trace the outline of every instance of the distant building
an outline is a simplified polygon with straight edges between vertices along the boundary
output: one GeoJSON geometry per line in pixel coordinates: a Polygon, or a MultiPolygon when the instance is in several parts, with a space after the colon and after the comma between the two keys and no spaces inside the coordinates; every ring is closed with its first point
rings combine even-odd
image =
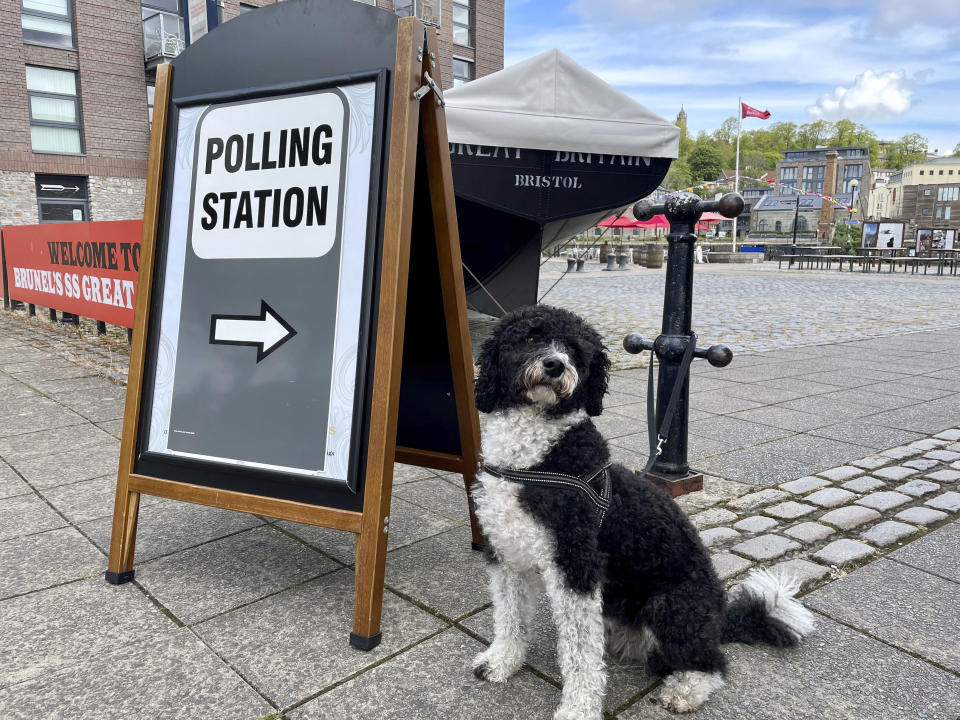
{"type": "Polygon", "coordinates": [[[883,194],[873,218],[904,221],[908,224],[905,238],[915,238],[916,229],[951,229],[960,230],[960,155],[938,158],[906,166],[901,172],[892,174],[879,192],[883,194]]]}
{"type": "MultiPolygon", "coordinates": [[[[137,219],[142,215],[156,67],[181,53],[185,46],[184,20],[186,0],[11,0],[0,5],[0,225],[91,220],[137,219]]],[[[504,33],[504,0],[452,0],[428,4],[409,0],[357,0],[405,15],[440,7],[439,61],[446,88],[499,70],[503,67],[504,33]]],[[[277,0],[218,0],[220,23],[277,0]]]]}
{"type": "Polygon", "coordinates": [[[684,110],[682,105],[675,122],[676,125],[686,129],[687,121],[687,115],[684,110]]]}
{"type": "Polygon", "coordinates": [[[794,235],[794,222],[796,218],[797,240],[809,245],[817,236],[817,229],[824,201],[820,197],[801,195],[778,195],[768,194],[757,201],[751,212],[750,237],[751,242],[762,242],[766,244],[791,243],[794,235]]]}

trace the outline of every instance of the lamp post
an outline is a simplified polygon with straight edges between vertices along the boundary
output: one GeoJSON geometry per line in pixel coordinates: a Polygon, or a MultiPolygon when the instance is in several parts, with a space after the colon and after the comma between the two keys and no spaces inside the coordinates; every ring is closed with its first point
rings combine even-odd
{"type": "MultiPolygon", "coordinates": [[[[849,217],[848,220],[853,220],[853,210],[856,205],[856,193],[858,185],[860,184],[858,179],[854,178],[849,181],[849,186],[851,190],[851,199],[850,210],[848,213],[849,217]]],[[[852,248],[851,231],[851,226],[848,222],[847,227],[847,246],[846,250],[848,255],[850,253],[852,248]]]]}

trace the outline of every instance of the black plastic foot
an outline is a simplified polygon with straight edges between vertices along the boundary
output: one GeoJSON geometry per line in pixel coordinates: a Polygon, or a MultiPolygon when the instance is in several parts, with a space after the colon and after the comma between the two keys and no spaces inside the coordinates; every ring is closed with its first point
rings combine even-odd
{"type": "Polygon", "coordinates": [[[382,637],[382,633],[378,633],[371,637],[364,636],[351,632],[350,635],[350,644],[357,649],[364,651],[368,651],[373,649],[380,644],[382,637]]]}
{"type": "Polygon", "coordinates": [[[471,541],[472,550],[479,552],[484,552],[486,548],[486,544],[471,541]]]}
{"type": "Polygon", "coordinates": [[[134,580],[135,570],[125,571],[127,572],[115,573],[109,570],[105,572],[105,578],[108,583],[115,585],[123,584],[134,580]]]}

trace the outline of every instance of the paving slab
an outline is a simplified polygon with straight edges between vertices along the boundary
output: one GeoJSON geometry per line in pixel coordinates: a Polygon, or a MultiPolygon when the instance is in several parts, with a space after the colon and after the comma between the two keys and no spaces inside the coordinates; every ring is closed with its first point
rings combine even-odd
{"type": "Polygon", "coordinates": [[[782,484],[778,487],[795,495],[801,495],[830,485],[830,481],[814,476],[807,476],[782,484]]]}
{"type": "Polygon", "coordinates": [[[731,511],[721,508],[712,508],[696,514],[689,518],[692,523],[698,530],[708,528],[713,526],[731,523],[737,519],[737,515],[731,511]]]}
{"type": "Polygon", "coordinates": [[[721,580],[726,580],[742,572],[753,565],[751,561],[728,552],[721,552],[711,555],[711,559],[715,570],[721,580]]]}
{"type": "Polygon", "coordinates": [[[138,564],[136,578],[164,607],[185,624],[192,624],[320,575],[343,567],[307,546],[269,526],[261,526],[152,561],[138,564]]]}
{"type": "Polygon", "coordinates": [[[899,549],[889,554],[890,558],[956,582],[960,584],[960,523],[955,522],[937,529],[899,549]]]}
{"type": "Polygon", "coordinates": [[[907,651],[933,661],[955,672],[960,671],[960,634],[944,630],[956,627],[956,610],[960,605],[960,585],[894,561],[882,558],[804,597],[804,604],[907,651]]]}
{"type": "Polygon", "coordinates": [[[511,720],[516,717],[533,720],[550,720],[560,698],[560,690],[526,670],[521,670],[505,683],[491,683],[477,680],[469,669],[472,659],[485,646],[457,629],[450,629],[416,646],[384,665],[377,667],[288,713],[291,720],[326,720],[332,718],[376,718],[380,720],[448,720],[454,717],[478,720],[511,720]]]}
{"type": "Polygon", "coordinates": [[[490,601],[486,568],[482,553],[472,550],[469,527],[459,527],[387,554],[386,582],[391,587],[450,619],[455,619],[478,609],[490,601]]]}
{"type": "Polygon", "coordinates": [[[114,462],[119,455],[119,443],[110,435],[94,425],[90,423],[30,433],[13,437],[0,438],[0,456],[10,464],[18,468],[27,460],[53,454],[69,453],[79,459],[89,453],[90,447],[116,445],[118,449],[114,462]]]}
{"type": "Polygon", "coordinates": [[[758,533],[765,532],[779,525],[778,521],[772,518],[758,515],[759,516],[751,516],[734,523],[733,527],[741,531],[751,533],[758,533]]]}
{"type": "Polygon", "coordinates": [[[41,490],[51,487],[109,475],[116,477],[118,465],[120,443],[116,439],[97,429],[108,440],[87,447],[81,451],[60,452],[12,460],[11,464],[32,485],[41,490]]]}
{"type": "Polygon", "coordinates": [[[0,499],[17,495],[21,495],[32,492],[30,488],[11,467],[0,459],[0,499]]]}
{"type": "Polygon", "coordinates": [[[415,505],[441,515],[456,522],[460,523],[469,521],[469,514],[467,494],[461,477],[457,485],[444,479],[438,478],[428,478],[407,483],[397,488],[393,497],[399,497],[415,505]]]}
{"type": "Polygon", "coordinates": [[[112,647],[80,664],[60,669],[47,675],[0,690],[0,714],[6,720],[35,720],[48,717],[67,718],[71,720],[125,720],[129,718],[257,718],[272,712],[273,708],[222,661],[185,628],[164,636],[133,640],[112,647]]]}
{"type": "Polygon", "coordinates": [[[176,626],[133,585],[110,586],[102,577],[79,581],[6,600],[0,603],[0,646],[3,650],[3,661],[0,665],[0,689],[35,678],[42,679],[56,670],[91,661],[125,644],[158,636],[173,631],[176,626]]]}
{"type": "Polygon", "coordinates": [[[825,508],[833,508],[849,502],[857,497],[853,492],[839,488],[826,488],[813,493],[804,498],[804,502],[810,503],[825,508]]]}
{"type": "Polygon", "coordinates": [[[873,509],[857,506],[846,506],[830,511],[819,518],[820,522],[827,523],[843,530],[848,530],[881,517],[880,513],[873,509]]]}
{"type": "Polygon", "coordinates": [[[831,566],[844,567],[870,556],[875,552],[873,548],[861,542],[845,538],[833,541],[811,556],[814,559],[831,566]]]}
{"type": "Polygon", "coordinates": [[[684,495],[676,499],[677,503],[686,513],[691,514],[697,511],[738,497],[753,490],[753,486],[711,475],[705,474],[703,478],[703,490],[684,495]]]}
{"type": "MultiPolygon", "coordinates": [[[[728,645],[723,649],[729,660],[726,685],[715,693],[694,716],[699,720],[878,720],[954,720],[960,707],[960,679],[896,649],[825,618],[817,618],[816,630],[795,649],[775,649],[763,646],[728,645]]],[[[625,720],[668,720],[677,716],[649,701],[655,691],[617,716],[625,720]]]]}
{"type": "Polygon", "coordinates": [[[801,589],[807,589],[824,578],[830,573],[830,569],[822,565],[799,558],[781,562],[773,566],[772,570],[775,571],[779,570],[791,574],[800,581],[801,589]]]}
{"type": "Polygon", "coordinates": [[[941,449],[939,450],[934,450],[925,454],[924,458],[929,459],[933,459],[944,462],[951,462],[960,459],[960,453],[941,449]]]}
{"type": "Polygon", "coordinates": [[[842,488],[855,492],[863,493],[872,491],[885,486],[885,482],[871,476],[863,476],[846,482],[841,485],[842,488]]]}
{"type": "Polygon", "coordinates": [[[951,491],[946,492],[927,501],[923,504],[936,509],[952,512],[960,511],[960,493],[951,491]]]}
{"type": "Polygon", "coordinates": [[[740,533],[735,529],[724,527],[719,527],[701,531],[699,535],[701,542],[708,548],[724,543],[735,538],[741,537],[740,533]]]}
{"type": "Polygon", "coordinates": [[[955,428],[953,429],[946,430],[936,435],[937,438],[946,440],[952,442],[960,441],[960,429],[955,428]]]}
{"type": "Polygon", "coordinates": [[[896,519],[915,524],[925,526],[934,524],[949,517],[947,513],[932,508],[922,507],[914,507],[901,511],[894,516],[896,519]]]}
{"type": "Polygon", "coordinates": [[[753,510],[762,506],[787,499],[790,495],[782,490],[769,488],[744,495],[727,503],[727,507],[733,510],[740,511],[748,511],[753,510]]]}
{"type": "Polygon", "coordinates": [[[788,552],[801,548],[800,544],[792,540],[771,534],[765,534],[739,543],[730,549],[735,552],[755,560],[764,561],[780,557],[788,552]]]}
{"type": "Polygon", "coordinates": [[[889,463],[890,462],[889,458],[873,455],[849,462],[850,464],[867,470],[871,470],[889,463]]]}
{"type": "Polygon", "coordinates": [[[810,474],[819,469],[823,462],[816,459],[801,461],[783,457],[777,458],[775,463],[771,463],[770,454],[766,444],[730,452],[695,461],[691,465],[699,470],[738,481],[766,487],[774,486],[791,479],[810,474]]]}
{"type": "Polygon", "coordinates": [[[905,538],[915,534],[919,531],[917,527],[905,523],[894,521],[884,521],[872,527],[861,534],[861,538],[878,547],[885,547],[893,544],[905,538]]]}
{"type": "MultiPolygon", "coordinates": [[[[396,497],[391,501],[390,531],[388,539],[388,552],[436,535],[463,524],[467,519],[466,515],[459,522],[396,497]]],[[[304,524],[283,521],[276,524],[282,528],[343,563],[351,566],[355,563],[356,543],[356,535],[350,532],[304,524]]],[[[444,482],[437,477],[438,482],[444,482]]]]}
{"type": "Polygon", "coordinates": [[[939,461],[920,458],[921,459],[915,459],[904,461],[903,466],[923,471],[933,468],[940,464],[939,461]]]}
{"type": "Polygon", "coordinates": [[[740,417],[726,416],[720,416],[701,420],[690,423],[690,433],[703,436],[725,443],[727,450],[754,445],[771,440],[788,436],[789,432],[760,423],[749,421],[740,417]]]}
{"type": "MultiPolygon", "coordinates": [[[[541,595],[532,627],[531,640],[527,656],[527,663],[541,673],[549,677],[557,683],[562,684],[561,672],[557,660],[557,631],[551,615],[549,603],[545,596],[541,595]]],[[[620,659],[609,655],[604,658],[609,670],[607,694],[604,703],[605,710],[611,712],[645,689],[653,685],[657,679],[646,670],[645,663],[620,659]]],[[[488,643],[493,639],[493,611],[491,607],[463,621],[463,626],[475,633],[488,643]]]]}
{"type": "Polygon", "coordinates": [[[195,632],[221,657],[233,667],[256,688],[282,708],[338,682],[445,627],[443,622],[388,591],[384,593],[382,622],[383,636],[381,644],[369,652],[358,651],[348,644],[348,635],[352,628],[354,607],[354,572],[349,569],[343,569],[211,619],[194,627],[195,632]]]}
{"type": "MultiPolygon", "coordinates": [[[[135,565],[222,537],[263,524],[263,520],[253,515],[222,509],[168,500],[162,501],[140,508],[135,553],[135,565]]],[[[104,552],[109,551],[112,528],[112,516],[79,523],[80,529],[104,552]]]]}
{"type": "Polygon", "coordinates": [[[808,544],[817,542],[835,533],[834,529],[816,522],[811,521],[807,521],[791,527],[783,531],[785,535],[808,544]]]}
{"type": "Polygon", "coordinates": [[[0,543],[0,566],[4,569],[0,575],[0,600],[70,581],[102,574],[106,564],[106,557],[73,528],[66,527],[58,529],[11,539],[0,543]]]}
{"type": "Polygon", "coordinates": [[[816,508],[807,504],[794,501],[789,501],[766,508],[764,512],[777,518],[788,520],[795,519],[813,512],[816,508]]]}
{"type": "Polygon", "coordinates": [[[841,482],[864,474],[864,469],[853,466],[845,465],[818,472],[818,475],[827,479],[833,482],[841,482]]]}
{"type": "Polygon", "coordinates": [[[32,534],[66,526],[68,523],[37,495],[31,493],[8,497],[0,500],[0,541],[6,540],[20,536],[32,534]]]}
{"type": "Polygon", "coordinates": [[[790,437],[765,443],[762,447],[770,453],[801,461],[814,460],[821,463],[821,467],[813,474],[819,474],[822,469],[826,469],[846,460],[851,457],[861,456],[866,449],[862,446],[804,434],[798,434],[790,437]],[[827,468],[822,467],[823,463],[828,463],[827,468]]]}
{"type": "MultiPolygon", "coordinates": [[[[908,442],[924,436],[919,433],[897,428],[893,428],[869,422],[871,418],[867,417],[814,429],[807,431],[811,435],[829,438],[878,450],[889,447],[893,444],[908,442]]],[[[876,407],[871,410],[876,413],[876,407]]]]}
{"type": "Polygon", "coordinates": [[[947,470],[945,469],[928,474],[926,477],[939,482],[953,482],[960,479],[960,471],[954,470],[947,470]]]}
{"type": "MultiPolygon", "coordinates": [[[[733,417],[754,423],[764,425],[784,431],[801,432],[825,426],[830,424],[836,420],[823,414],[808,412],[789,407],[798,401],[793,401],[780,405],[770,405],[734,413],[733,417]]],[[[789,433],[783,433],[781,437],[789,435],[789,433]]]]}
{"type": "Polygon", "coordinates": [[[900,506],[910,501],[912,497],[901,493],[890,491],[882,491],[869,494],[856,500],[856,504],[883,512],[887,511],[900,506]]]}
{"type": "Polygon", "coordinates": [[[940,487],[938,484],[919,479],[915,479],[897,487],[895,491],[915,497],[921,497],[930,493],[939,491],[940,487]]]}
{"type": "MultiPolygon", "coordinates": [[[[114,473],[99,478],[51,487],[40,491],[45,499],[73,523],[81,523],[86,521],[113,515],[117,479],[114,473]]],[[[139,507],[144,508],[161,501],[160,497],[141,494],[139,507]]]]}

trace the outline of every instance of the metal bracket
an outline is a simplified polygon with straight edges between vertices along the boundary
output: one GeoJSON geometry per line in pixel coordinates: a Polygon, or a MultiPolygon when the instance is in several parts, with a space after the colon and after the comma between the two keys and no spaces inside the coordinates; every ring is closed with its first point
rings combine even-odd
{"type": "Polygon", "coordinates": [[[413,93],[413,98],[419,101],[431,91],[435,93],[437,104],[442,107],[445,106],[442,90],[431,77],[429,72],[424,71],[423,78],[425,84],[413,93]]]}

